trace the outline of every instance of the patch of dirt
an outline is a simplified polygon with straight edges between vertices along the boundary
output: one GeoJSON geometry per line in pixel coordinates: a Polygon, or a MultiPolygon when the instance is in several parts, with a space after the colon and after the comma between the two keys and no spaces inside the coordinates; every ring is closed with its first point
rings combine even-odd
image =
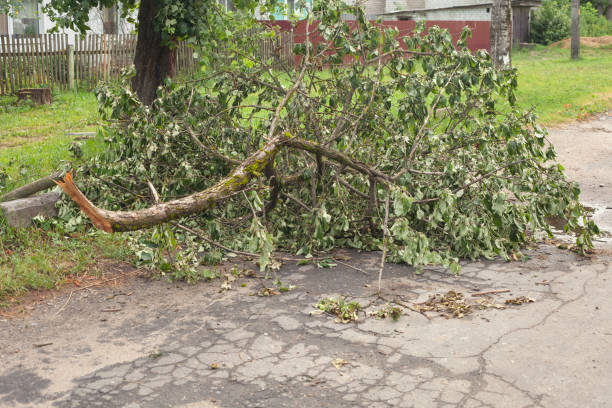
{"type": "MultiPolygon", "coordinates": [[[[596,37],[581,37],[580,42],[581,46],[594,48],[598,48],[603,46],[612,45],[612,35],[606,35],[608,36],[596,37]]],[[[557,46],[565,49],[569,49],[571,45],[571,40],[572,39],[568,38],[563,40],[552,43],[548,46],[552,47],[557,46]]]]}
{"type": "Polygon", "coordinates": [[[149,274],[127,263],[113,260],[105,259],[98,261],[94,269],[104,271],[99,275],[89,275],[86,273],[80,276],[67,276],[65,283],[50,289],[31,290],[25,293],[11,297],[6,300],[7,306],[0,308],[0,317],[8,319],[22,318],[29,316],[37,307],[48,303],[67,294],[71,297],[75,292],[90,290],[96,288],[110,288],[117,289],[122,287],[131,279],[135,277],[148,275],[149,274]]]}

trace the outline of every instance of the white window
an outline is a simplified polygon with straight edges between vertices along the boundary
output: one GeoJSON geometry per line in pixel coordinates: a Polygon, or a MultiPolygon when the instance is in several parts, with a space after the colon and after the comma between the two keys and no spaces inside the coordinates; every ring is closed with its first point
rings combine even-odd
{"type": "Polygon", "coordinates": [[[40,24],[38,8],[38,0],[23,0],[21,7],[17,14],[13,19],[13,33],[19,35],[34,35],[40,34],[40,24]]]}

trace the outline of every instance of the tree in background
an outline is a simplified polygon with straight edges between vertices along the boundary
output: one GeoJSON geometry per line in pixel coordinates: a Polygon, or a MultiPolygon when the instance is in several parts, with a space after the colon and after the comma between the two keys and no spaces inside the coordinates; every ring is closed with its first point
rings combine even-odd
{"type": "MultiPolygon", "coordinates": [[[[570,0],[544,0],[541,7],[535,11],[531,21],[530,36],[530,40],[535,43],[546,44],[562,40],[566,38],[570,37],[571,15],[570,0]]],[[[607,35],[612,35],[612,22],[607,21],[605,17],[599,15],[597,10],[591,2],[583,2],[580,6],[580,35],[586,37],[595,37],[607,35]]]]}
{"type": "Polygon", "coordinates": [[[598,13],[598,15],[606,17],[607,20],[612,20],[612,0],[592,0],[590,3],[595,7],[598,13]]]}
{"type": "MultiPolygon", "coordinates": [[[[145,105],[150,105],[155,98],[157,89],[166,78],[174,76],[176,55],[175,46],[179,41],[212,38],[225,35],[221,16],[224,11],[216,0],[192,0],[188,1],[170,0],[87,0],[83,1],[71,0],[52,0],[44,6],[43,10],[56,24],[56,29],[67,28],[83,33],[88,31],[89,12],[93,9],[117,6],[121,11],[122,18],[132,19],[137,25],[138,35],[134,62],[136,73],[132,80],[132,89],[145,105]],[[133,20],[133,16],[136,11],[138,16],[133,20]]],[[[21,6],[22,0],[0,0],[0,12],[13,13],[21,6]]],[[[257,0],[238,0],[233,3],[237,9],[244,10],[252,13],[257,5],[257,0]]],[[[270,1],[260,5],[264,11],[268,9],[274,1],[270,1]]]]}
{"type": "Polygon", "coordinates": [[[580,54],[580,7],[579,0],[572,0],[571,3],[571,58],[575,59],[579,58],[580,54]]]}
{"type": "Polygon", "coordinates": [[[512,17],[512,9],[510,0],[493,0],[491,16],[490,42],[491,46],[491,57],[496,68],[509,68],[511,65],[511,39],[512,17]]]}

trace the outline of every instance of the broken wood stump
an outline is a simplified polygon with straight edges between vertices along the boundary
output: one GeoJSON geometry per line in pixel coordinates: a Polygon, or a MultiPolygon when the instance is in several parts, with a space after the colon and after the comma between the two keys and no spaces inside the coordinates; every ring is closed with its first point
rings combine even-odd
{"type": "Polygon", "coordinates": [[[38,215],[42,215],[46,217],[53,217],[58,215],[58,211],[55,204],[60,200],[61,195],[56,192],[49,192],[43,194],[31,197],[4,202],[0,203],[0,211],[4,216],[11,227],[24,227],[28,226],[32,223],[32,219],[38,215]]]}
{"type": "Polygon", "coordinates": [[[29,99],[35,103],[39,105],[46,104],[50,104],[52,101],[51,92],[50,88],[23,88],[17,91],[17,95],[18,101],[29,99]]]}
{"type": "Polygon", "coordinates": [[[39,192],[56,186],[55,182],[52,180],[60,178],[63,174],[63,172],[57,172],[50,175],[37,180],[0,196],[0,202],[10,201],[28,197],[33,195],[39,192]]]}

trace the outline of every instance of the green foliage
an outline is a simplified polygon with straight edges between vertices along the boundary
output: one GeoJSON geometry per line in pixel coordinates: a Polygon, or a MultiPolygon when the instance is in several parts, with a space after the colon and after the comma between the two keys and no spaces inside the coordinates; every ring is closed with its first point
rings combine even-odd
{"type": "Polygon", "coordinates": [[[358,313],[362,308],[358,302],[354,301],[347,302],[344,297],[339,295],[339,296],[321,299],[316,307],[320,310],[333,315],[336,316],[339,322],[343,323],[358,322],[358,313]]]}
{"type": "Polygon", "coordinates": [[[567,6],[569,2],[562,0],[544,0],[540,8],[534,12],[531,20],[530,35],[530,41],[535,43],[546,44],[564,39],[568,37],[570,32],[571,21],[567,6]]]}
{"type": "MultiPolygon", "coordinates": [[[[202,78],[183,85],[168,83],[151,106],[142,106],[129,89],[129,75],[121,86],[102,87],[98,92],[102,115],[109,121],[105,131],[108,148],[77,171],[79,188],[97,205],[112,210],[139,209],[153,205],[147,182],[151,181],[164,202],[215,186],[239,163],[280,132],[317,149],[307,151],[288,142],[269,169],[244,187],[248,193],[235,194],[208,211],[179,221],[208,238],[205,243],[187,234],[175,239],[163,238],[157,229],[152,240],[143,231],[135,235],[153,251],[147,260],[176,277],[197,278],[197,263],[216,246],[259,253],[262,269],[273,262],[273,249],[314,257],[341,246],[373,251],[382,248],[385,213],[382,197],[391,194],[388,245],[389,259],[417,266],[442,265],[458,272],[458,258],[500,257],[508,259],[539,234],[552,234],[545,217],[553,215],[568,219],[568,232],[577,231],[578,248],[590,248],[592,235],[598,232],[579,202],[579,188],[565,179],[562,167],[555,163],[555,153],[533,114],[515,107],[516,71],[495,71],[486,52],[472,53],[464,46],[470,31],[465,31],[456,45],[447,30],[419,25],[413,35],[402,38],[403,49],[395,29],[381,29],[367,22],[363,10],[330,1],[323,7],[315,2],[312,18],[320,22],[313,31],[322,40],[295,45],[302,62],[298,67],[273,72],[271,62],[254,58],[260,39],[276,35],[272,29],[242,30],[250,24],[246,16],[222,17],[227,37],[215,39],[215,47],[202,49],[207,59],[202,78]],[[349,26],[340,16],[349,12],[357,17],[356,27],[349,26]],[[176,263],[177,252],[186,254],[176,263]]],[[[167,227],[177,233],[173,224],[167,227]]]]}
{"type": "Polygon", "coordinates": [[[402,309],[398,306],[393,306],[388,303],[377,310],[373,312],[370,312],[370,315],[376,318],[383,319],[390,317],[396,322],[398,321],[402,313],[402,309]]]}
{"type": "MultiPolygon", "coordinates": [[[[567,0],[544,0],[541,7],[535,11],[531,20],[530,34],[532,42],[543,44],[547,44],[570,37],[571,17],[571,3],[567,0]]],[[[589,2],[584,2],[580,7],[580,36],[597,37],[612,34],[612,24],[603,16],[599,15],[596,8],[589,2]]]]}
{"type": "MultiPolygon", "coordinates": [[[[155,0],[154,21],[144,21],[143,24],[154,24],[156,31],[160,32],[163,44],[174,44],[177,40],[196,39],[203,41],[210,37],[216,37],[220,34],[217,29],[219,17],[226,13],[218,1],[214,0],[184,1],[172,0],[155,0]]],[[[83,1],[69,0],[51,0],[44,5],[43,10],[56,24],[54,30],[68,28],[83,33],[89,30],[89,13],[91,9],[117,6],[121,12],[121,17],[128,21],[136,23],[135,16],[142,2],[134,0],[87,0],[83,1]]],[[[233,3],[240,10],[252,13],[258,4],[263,12],[273,9],[276,1],[266,0],[261,3],[257,0],[238,0],[233,3]]],[[[20,0],[0,0],[0,11],[4,5],[7,10],[14,10],[19,6],[20,0]]]]}
{"type": "Polygon", "coordinates": [[[608,21],[604,16],[598,14],[597,9],[590,3],[588,2],[580,6],[580,32],[581,36],[596,37],[608,35],[612,35],[612,22],[608,21]]]}

